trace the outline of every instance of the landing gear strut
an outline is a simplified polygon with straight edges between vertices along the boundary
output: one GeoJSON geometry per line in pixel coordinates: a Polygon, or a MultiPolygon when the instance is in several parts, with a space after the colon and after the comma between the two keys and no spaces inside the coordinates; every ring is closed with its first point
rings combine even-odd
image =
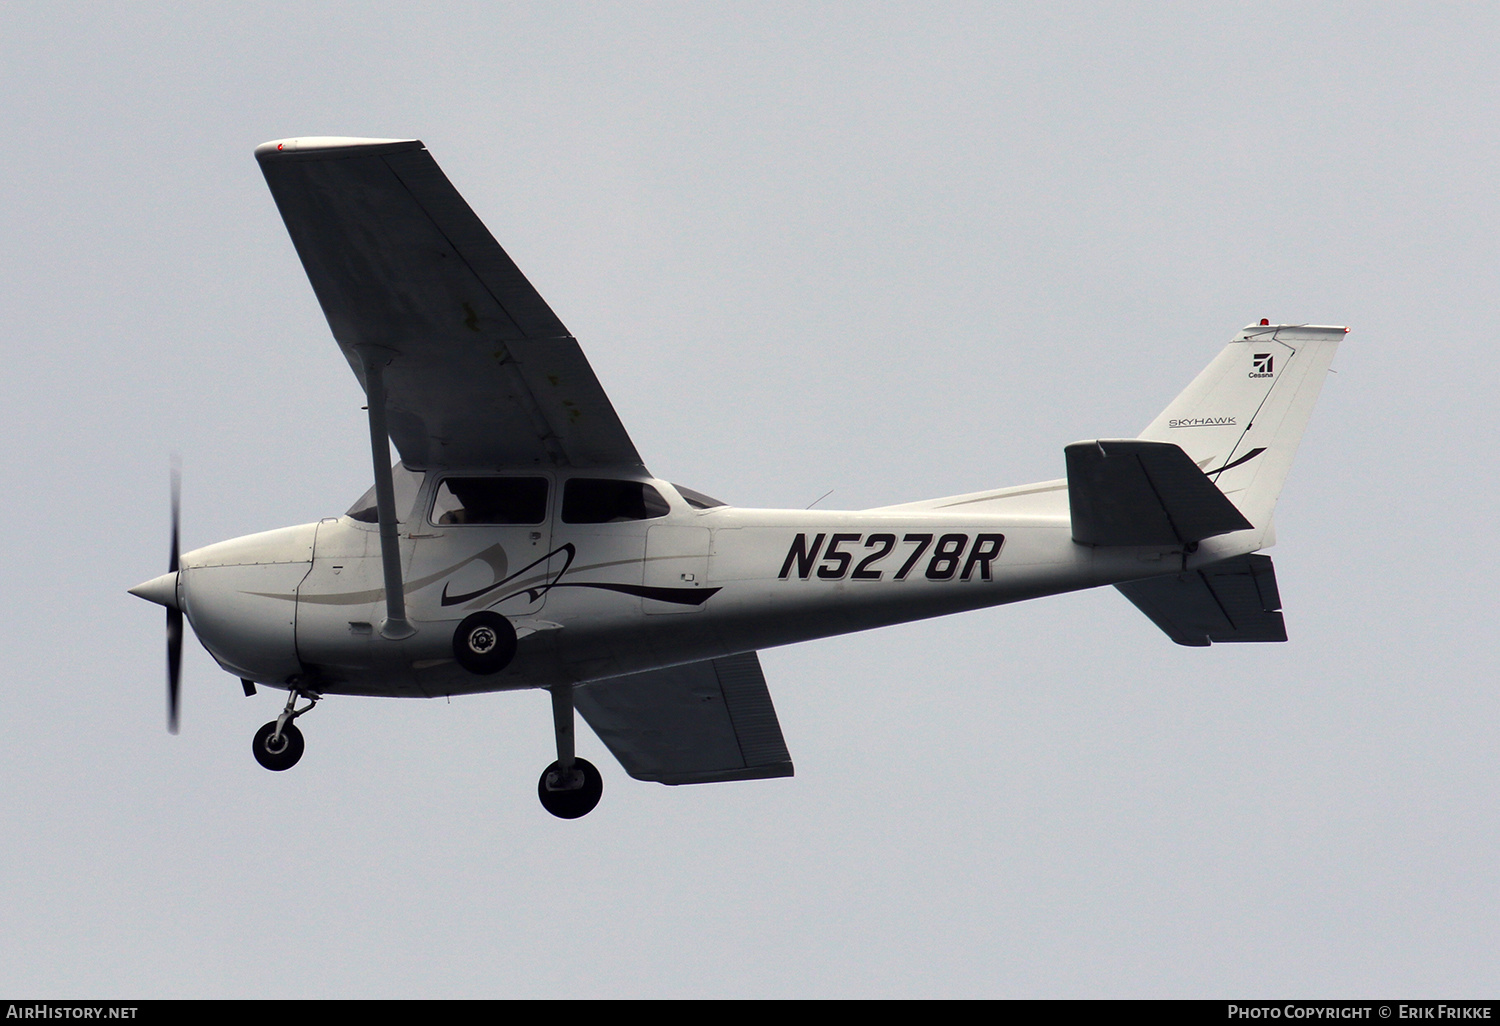
{"type": "Polygon", "coordinates": [[[293,688],[290,692],[286,705],[277,719],[264,725],[256,732],[252,745],[253,754],[261,766],[271,771],[284,771],[295,765],[303,755],[305,747],[303,735],[292,721],[313,708],[319,696],[293,688]],[[294,709],[295,703],[299,697],[307,698],[309,704],[301,709],[294,709]]]}
{"type": "Polygon", "coordinates": [[[557,742],[558,759],[543,772],[538,782],[538,794],[542,805],[552,815],[566,819],[577,819],[587,814],[597,806],[602,794],[602,777],[596,767],[586,760],[576,757],[574,753],[573,724],[574,715],[572,685],[558,685],[551,688],[554,725],[557,742]]]}

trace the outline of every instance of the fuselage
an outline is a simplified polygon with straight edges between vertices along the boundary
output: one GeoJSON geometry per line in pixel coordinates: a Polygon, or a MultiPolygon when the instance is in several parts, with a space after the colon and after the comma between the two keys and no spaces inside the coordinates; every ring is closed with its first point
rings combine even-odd
{"type": "Polygon", "coordinates": [[[941,510],[824,511],[751,509],[691,502],[665,480],[579,471],[519,475],[427,474],[404,497],[399,539],[407,615],[417,633],[401,639],[382,636],[385,605],[378,525],[356,513],[240,538],[192,551],[183,557],[177,595],[198,637],[226,671],[272,687],[296,685],[320,693],[423,697],[576,683],[1167,573],[1236,551],[1233,536],[1190,558],[1179,548],[1091,547],[1073,541],[1066,511],[995,514],[941,510]],[[454,627],[478,609],[499,612],[515,626],[519,640],[516,658],[498,674],[476,675],[458,666],[451,646],[454,627]],[[466,484],[526,484],[524,503],[482,515],[472,496],[467,511],[451,495],[466,484]],[[608,483],[651,493],[645,503],[633,498],[616,518],[573,499],[608,483]],[[509,518],[533,523],[473,523],[466,520],[509,518]]]}

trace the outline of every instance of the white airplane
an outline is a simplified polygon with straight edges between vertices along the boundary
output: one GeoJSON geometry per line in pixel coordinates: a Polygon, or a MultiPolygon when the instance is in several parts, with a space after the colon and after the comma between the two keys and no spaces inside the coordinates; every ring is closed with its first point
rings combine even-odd
{"type": "Polygon", "coordinates": [[[179,556],[175,478],[169,572],[129,590],[168,609],[168,729],[177,732],[183,617],[216,661],[254,695],[257,683],[290,692],[282,712],[254,735],[254,757],[271,771],[293,767],[305,749],[296,721],[326,694],[425,698],[528,688],[550,690],[558,755],[537,784],[542,806],[563,819],[587,815],[603,791],[599,770],[574,754],[573,717],[577,710],[633,778],[676,784],[791,776],[793,768],[756,654],[759,649],[1081,589],[1113,584],[1179,645],[1286,640],[1271,558],[1253,553],[1274,543],[1273,508],[1344,327],[1267,324],[1245,328],[1137,439],[1081,441],[1065,447],[1066,478],[860,511],[743,509],[654,477],[646,468],[575,340],[463,200],[419,141],[304,137],[263,144],[255,153],[338,345],[366,391],[375,485],[342,516],[213,544],[179,556]]]}

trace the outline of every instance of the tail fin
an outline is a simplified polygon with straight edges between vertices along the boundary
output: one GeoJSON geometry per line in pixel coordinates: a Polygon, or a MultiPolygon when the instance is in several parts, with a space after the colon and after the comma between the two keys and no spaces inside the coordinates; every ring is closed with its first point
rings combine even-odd
{"type": "Polygon", "coordinates": [[[1261,325],[1246,327],[1192,383],[1142,432],[1140,439],[1173,443],[1182,448],[1257,529],[1265,533],[1294,455],[1336,349],[1348,329],[1343,327],[1304,325],[1261,325]]]}

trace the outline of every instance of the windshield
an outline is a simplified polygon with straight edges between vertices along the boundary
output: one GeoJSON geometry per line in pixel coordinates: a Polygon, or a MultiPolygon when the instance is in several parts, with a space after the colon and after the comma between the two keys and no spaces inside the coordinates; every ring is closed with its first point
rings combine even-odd
{"type": "MultiPolygon", "coordinates": [[[[405,522],[419,493],[425,476],[423,472],[411,470],[399,461],[392,468],[394,495],[394,507],[398,522],[405,522]]],[[[378,513],[375,488],[373,484],[349,509],[346,515],[358,521],[369,523],[378,523],[378,513]]]]}

